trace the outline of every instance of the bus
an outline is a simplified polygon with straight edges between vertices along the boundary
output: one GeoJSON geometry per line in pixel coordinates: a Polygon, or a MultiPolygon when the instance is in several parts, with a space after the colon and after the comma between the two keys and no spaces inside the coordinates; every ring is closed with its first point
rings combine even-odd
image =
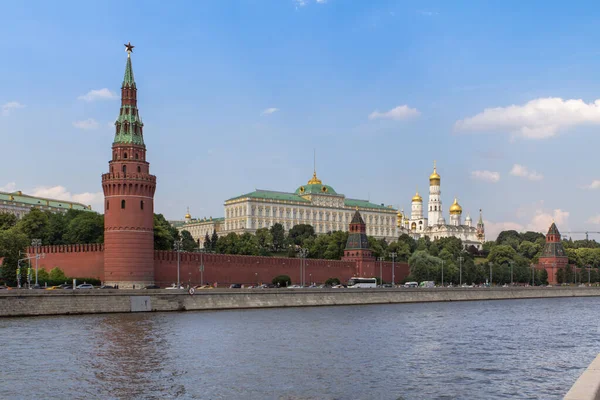
{"type": "Polygon", "coordinates": [[[404,285],[405,288],[416,288],[418,287],[418,283],[416,282],[406,282],[404,285]]]}
{"type": "Polygon", "coordinates": [[[377,279],[375,278],[370,278],[354,277],[349,279],[348,284],[348,288],[376,288],[377,286],[377,279]]]}

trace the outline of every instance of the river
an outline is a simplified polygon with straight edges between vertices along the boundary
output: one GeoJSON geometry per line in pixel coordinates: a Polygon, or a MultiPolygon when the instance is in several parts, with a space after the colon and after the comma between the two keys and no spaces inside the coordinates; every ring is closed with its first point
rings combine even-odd
{"type": "Polygon", "coordinates": [[[0,398],[91,399],[385,399],[560,399],[600,350],[598,320],[599,298],[558,298],[546,299],[275,309],[204,312],[118,314],[0,319],[0,398]]]}

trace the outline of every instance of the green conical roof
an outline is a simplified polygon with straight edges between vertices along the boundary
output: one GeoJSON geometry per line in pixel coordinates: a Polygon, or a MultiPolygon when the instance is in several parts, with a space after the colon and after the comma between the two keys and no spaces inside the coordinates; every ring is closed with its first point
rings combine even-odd
{"type": "Polygon", "coordinates": [[[122,87],[129,86],[135,87],[135,83],[133,71],[131,62],[131,58],[129,54],[128,55],[126,66],[123,83],[122,82],[122,87]]]}

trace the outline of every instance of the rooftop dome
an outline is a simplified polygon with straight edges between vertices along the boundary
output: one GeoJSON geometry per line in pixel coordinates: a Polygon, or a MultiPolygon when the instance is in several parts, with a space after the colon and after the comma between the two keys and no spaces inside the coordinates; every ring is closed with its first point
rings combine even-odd
{"type": "Polygon", "coordinates": [[[418,190],[415,195],[414,197],[413,195],[412,202],[421,202],[422,204],[422,200],[423,201],[421,196],[419,195],[418,190]]]}
{"type": "Polygon", "coordinates": [[[441,176],[437,173],[436,164],[434,160],[434,167],[433,172],[430,176],[429,178],[430,182],[430,186],[439,186],[440,184],[441,176]]]}
{"type": "Polygon", "coordinates": [[[457,199],[455,198],[454,202],[450,207],[449,211],[451,215],[458,215],[462,214],[462,208],[458,203],[457,199]]]}

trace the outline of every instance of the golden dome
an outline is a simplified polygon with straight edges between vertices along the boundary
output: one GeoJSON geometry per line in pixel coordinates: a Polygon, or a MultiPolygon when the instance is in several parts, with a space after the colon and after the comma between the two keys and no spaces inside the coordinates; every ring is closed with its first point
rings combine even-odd
{"type": "Polygon", "coordinates": [[[422,204],[422,200],[423,201],[421,196],[419,195],[418,190],[415,195],[414,197],[413,195],[412,202],[421,202],[422,204]]]}
{"type": "Polygon", "coordinates": [[[450,207],[449,211],[451,215],[458,215],[462,214],[462,208],[458,203],[457,199],[455,198],[454,202],[450,207]]]}
{"type": "Polygon", "coordinates": [[[311,184],[322,184],[322,181],[316,177],[316,171],[314,171],[313,176],[308,182],[309,186],[311,184]]]}
{"type": "Polygon", "coordinates": [[[187,212],[185,216],[185,219],[191,219],[191,215],[189,211],[189,206],[187,209],[187,212]]]}
{"type": "Polygon", "coordinates": [[[430,176],[429,178],[430,182],[430,186],[439,186],[440,184],[441,176],[437,173],[436,164],[434,160],[434,167],[433,172],[430,176]]]}

